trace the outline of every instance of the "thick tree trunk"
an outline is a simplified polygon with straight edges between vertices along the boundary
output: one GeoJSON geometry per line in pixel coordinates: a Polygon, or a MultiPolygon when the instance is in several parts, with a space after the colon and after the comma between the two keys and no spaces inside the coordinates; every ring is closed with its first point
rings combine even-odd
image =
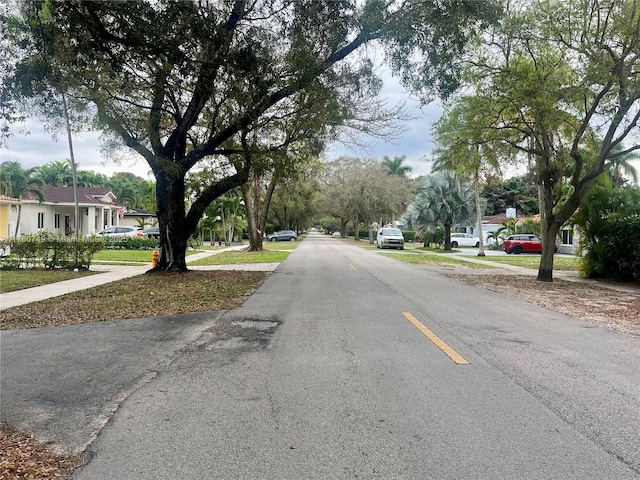
{"type": "Polygon", "coordinates": [[[538,276],[537,280],[541,282],[553,282],[553,260],[556,247],[556,236],[558,233],[558,228],[553,225],[546,228],[542,238],[542,254],[540,257],[540,266],[538,269],[538,276]]]}
{"type": "Polygon", "coordinates": [[[359,241],[360,240],[359,233],[359,222],[356,218],[354,221],[354,239],[355,241],[359,241]]]}
{"type": "Polygon", "coordinates": [[[553,268],[555,248],[555,239],[564,220],[556,215],[553,210],[554,203],[553,198],[554,178],[549,175],[544,175],[538,190],[539,195],[541,235],[543,246],[537,279],[538,281],[549,282],[553,282],[553,268]]]}
{"type": "Polygon", "coordinates": [[[251,194],[251,188],[249,184],[246,184],[241,187],[242,194],[245,205],[245,211],[247,216],[249,240],[249,251],[263,251],[263,231],[260,227],[259,205],[256,205],[257,201],[251,194]]]}
{"type": "Polygon", "coordinates": [[[175,175],[169,179],[170,175],[156,175],[157,184],[156,193],[158,222],[160,227],[160,252],[157,270],[185,272],[188,270],[186,264],[186,252],[188,241],[194,230],[188,227],[185,218],[185,192],[183,175],[175,175]]]}
{"type": "Polygon", "coordinates": [[[449,223],[444,223],[444,250],[446,251],[450,251],[451,249],[451,231],[452,225],[449,223]]]}

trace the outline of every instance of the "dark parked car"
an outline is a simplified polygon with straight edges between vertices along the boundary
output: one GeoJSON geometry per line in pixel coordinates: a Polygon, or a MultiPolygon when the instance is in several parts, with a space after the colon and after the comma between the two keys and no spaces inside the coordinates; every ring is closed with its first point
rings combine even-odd
{"type": "Polygon", "coordinates": [[[533,253],[542,253],[542,241],[538,236],[531,234],[518,234],[507,237],[503,244],[504,251],[508,254],[533,253]]]}
{"type": "Polygon", "coordinates": [[[283,231],[278,231],[271,234],[267,236],[268,241],[274,242],[279,241],[294,241],[298,238],[296,232],[289,230],[281,230],[283,231]]]}
{"type": "Polygon", "coordinates": [[[160,234],[159,233],[159,226],[149,227],[151,228],[144,230],[144,233],[145,237],[159,238],[160,234]]]}

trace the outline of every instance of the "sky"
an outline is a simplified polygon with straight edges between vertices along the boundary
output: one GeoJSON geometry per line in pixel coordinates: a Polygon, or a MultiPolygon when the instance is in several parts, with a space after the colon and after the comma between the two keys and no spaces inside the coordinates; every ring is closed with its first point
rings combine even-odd
{"type": "MultiPolygon", "coordinates": [[[[430,131],[433,123],[441,116],[442,108],[435,102],[422,108],[417,100],[411,97],[398,82],[388,74],[384,74],[384,87],[380,97],[386,100],[389,108],[404,101],[405,108],[411,119],[401,122],[402,134],[389,142],[373,138],[359,138],[359,143],[365,143],[367,147],[355,149],[341,143],[332,144],[324,154],[323,159],[330,160],[343,156],[350,156],[381,159],[385,156],[392,157],[406,155],[405,164],[413,169],[412,175],[424,175],[430,173],[430,164],[427,159],[433,147],[430,131]]],[[[28,168],[56,161],[64,161],[70,157],[65,130],[55,132],[57,139],[52,138],[52,134],[45,131],[44,126],[35,119],[28,119],[24,125],[16,125],[12,127],[13,136],[8,139],[7,148],[0,147],[0,161],[19,161],[23,167],[28,168]],[[17,132],[19,129],[28,130],[28,135],[17,132]]],[[[90,170],[110,176],[116,172],[124,171],[133,173],[142,177],[152,179],[152,174],[146,162],[142,158],[136,159],[137,155],[127,152],[120,164],[116,164],[101,153],[100,132],[84,132],[73,135],[74,158],[80,170],[90,170]]]]}

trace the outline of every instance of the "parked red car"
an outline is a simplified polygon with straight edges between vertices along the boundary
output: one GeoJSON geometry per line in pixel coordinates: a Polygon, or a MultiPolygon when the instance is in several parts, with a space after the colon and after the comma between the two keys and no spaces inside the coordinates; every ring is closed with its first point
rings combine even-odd
{"type": "Polygon", "coordinates": [[[503,246],[504,251],[508,254],[515,253],[513,254],[528,253],[542,253],[542,240],[538,236],[531,234],[519,234],[517,235],[511,235],[504,241],[503,246]]]}

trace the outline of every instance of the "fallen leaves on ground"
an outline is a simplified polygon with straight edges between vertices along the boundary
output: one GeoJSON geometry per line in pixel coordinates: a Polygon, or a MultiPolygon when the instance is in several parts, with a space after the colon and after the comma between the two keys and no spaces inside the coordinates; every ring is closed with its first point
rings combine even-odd
{"type": "Polygon", "coordinates": [[[247,271],[194,271],[172,274],[164,273],[137,276],[84,290],[73,292],[62,296],[11,308],[0,312],[0,326],[4,329],[28,328],[65,325],[186,313],[204,311],[217,311],[235,308],[263,281],[268,273],[247,271]]]}
{"type": "Polygon", "coordinates": [[[68,478],[80,461],[79,456],[66,456],[52,452],[48,445],[37,442],[32,436],[7,429],[0,429],[0,480],[47,479],[59,479],[68,478]]]}

